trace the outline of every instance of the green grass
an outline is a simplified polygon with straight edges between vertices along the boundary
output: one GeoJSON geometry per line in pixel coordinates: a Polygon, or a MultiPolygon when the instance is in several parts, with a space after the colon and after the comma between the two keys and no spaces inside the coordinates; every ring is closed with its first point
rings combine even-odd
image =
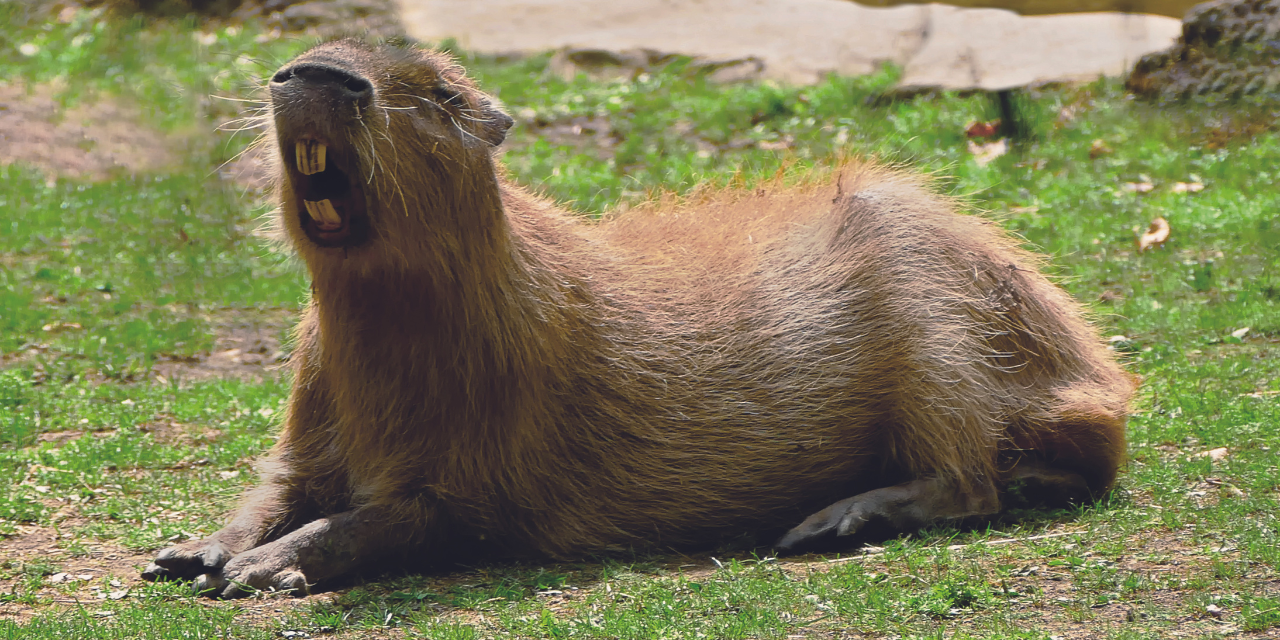
{"type": "Polygon", "coordinates": [[[1111,499],[1076,512],[1015,512],[979,530],[933,529],[887,543],[881,552],[832,562],[775,560],[734,552],[577,563],[484,566],[444,576],[389,576],[307,600],[204,603],[177,586],[138,583],[134,566],[169,541],[211,533],[252,477],[251,460],[269,446],[288,380],[161,376],[156,365],[204,359],[231,320],[260,320],[277,338],[307,292],[299,267],[253,234],[268,206],[217,178],[215,168],[243,148],[250,136],[213,131],[250,104],[208,97],[252,98],[259,79],[306,44],[297,40],[262,41],[252,25],[203,33],[192,23],[143,24],[86,12],[63,24],[0,2],[0,77],[53,87],[65,107],[110,98],[137,104],[152,127],[192,139],[185,163],[169,172],[94,183],[47,178],[20,164],[0,172],[0,356],[0,638],[201,638],[387,634],[393,637],[777,638],[799,636],[1045,638],[1076,633],[1118,638],[1277,633],[1280,628],[1280,469],[1280,222],[1276,222],[1280,137],[1267,108],[1155,108],[1131,101],[1114,80],[1020,95],[1033,138],[984,167],[967,151],[964,124],[996,116],[987,97],[947,94],[892,100],[893,68],[862,78],[830,78],[813,87],[708,83],[683,63],[624,81],[564,80],[548,68],[548,56],[501,62],[460,52],[464,65],[519,118],[503,157],[515,178],[592,215],[660,189],[683,191],[703,181],[751,180],[855,155],[902,163],[938,177],[939,189],[989,213],[1049,257],[1048,270],[1090,307],[1145,383],[1130,424],[1131,464],[1111,499]],[[1168,219],[1174,232],[1165,247],[1139,254],[1133,240],[1157,216],[1168,219]],[[568,125],[587,122],[608,135],[567,135],[568,125]],[[1176,182],[1203,183],[1201,193],[1174,193],[1176,182]],[[89,566],[94,579],[53,582],[89,566]],[[1197,454],[1222,447],[1229,453],[1218,462],[1197,454]],[[1125,183],[1152,183],[1148,194],[1124,189],[1125,183]],[[1112,152],[1090,157],[1096,139],[1112,152]]]}

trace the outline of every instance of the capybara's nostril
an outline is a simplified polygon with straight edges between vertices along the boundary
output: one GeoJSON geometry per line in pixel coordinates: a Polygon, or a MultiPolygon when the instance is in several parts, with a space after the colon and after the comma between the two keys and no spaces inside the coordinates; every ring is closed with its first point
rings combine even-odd
{"type": "Polygon", "coordinates": [[[272,83],[283,83],[296,82],[315,85],[327,85],[338,88],[342,97],[352,101],[366,101],[372,96],[373,86],[368,80],[348,71],[329,65],[317,63],[302,63],[280,70],[272,79],[272,83]]]}

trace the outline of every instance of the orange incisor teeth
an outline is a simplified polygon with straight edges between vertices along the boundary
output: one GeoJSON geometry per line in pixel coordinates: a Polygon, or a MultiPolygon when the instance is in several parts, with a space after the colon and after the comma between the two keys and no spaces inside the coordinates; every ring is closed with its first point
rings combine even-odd
{"type": "Polygon", "coordinates": [[[327,227],[331,228],[340,226],[342,221],[333,204],[329,198],[318,202],[304,200],[304,204],[308,213],[312,219],[320,223],[322,227],[327,227]]]}
{"type": "Polygon", "coordinates": [[[316,140],[298,140],[295,145],[295,154],[298,170],[305,175],[311,175],[325,171],[326,163],[326,145],[316,140]]]}

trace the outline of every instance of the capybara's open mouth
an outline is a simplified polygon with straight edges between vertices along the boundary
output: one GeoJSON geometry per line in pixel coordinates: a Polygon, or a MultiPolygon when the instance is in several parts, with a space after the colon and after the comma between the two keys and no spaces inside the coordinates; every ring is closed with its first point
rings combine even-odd
{"type": "Polygon", "coordinates": [[[301,227],[308,238],[321,247],[349,247],[363,243],[370,235],[364,195],[357,180],[352,180],[349,175],[350,164],[325,141],[314,135],[304,135],[296,140],[293,146],[295,151],[291,169],[301,227]]]}

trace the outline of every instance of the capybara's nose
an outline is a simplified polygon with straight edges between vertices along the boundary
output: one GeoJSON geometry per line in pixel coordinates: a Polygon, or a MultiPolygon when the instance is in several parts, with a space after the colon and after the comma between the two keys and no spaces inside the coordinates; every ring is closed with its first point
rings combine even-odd
{"type": "Polygon", "coordinates": [[[280,70],[272,79],[272,84],[287,85],[296,83],[300,85],[333,90],[339,98],[358,103],[366,103],[371,99],[373,92],[373,85],[364,78],[345,70],[322,63],[300,63],[280,70]]]}

